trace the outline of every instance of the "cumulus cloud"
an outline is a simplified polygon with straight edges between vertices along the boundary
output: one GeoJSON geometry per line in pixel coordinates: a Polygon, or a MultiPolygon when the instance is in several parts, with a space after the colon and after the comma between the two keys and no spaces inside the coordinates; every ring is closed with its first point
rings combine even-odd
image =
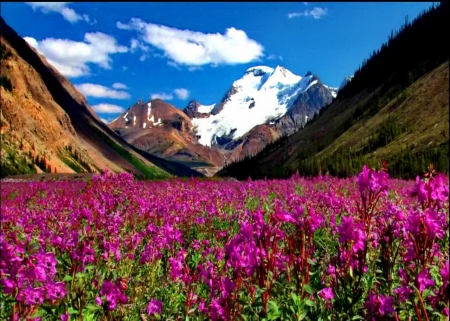
{"type": "Polygon", "coordinates": [[[327,14],[327,8],[315,7],[311,10],[306,10],[302,12],[299,12],[289,13],[288,16],[289,19],[297,17],[305,16],[306,17],[311,16],[315,19],[319,19],[323,16],[327,14]]]}
{"type": "Polygon", "coordinates": [[[253,62],[259,60],[263,55],[264,47],[256,41],[249,38],[245,32],[232,27],[227,29],[224,34],[216,33],[205,33],[188,30],[184,30],[151,23],[147,23],[140,19],[133,17],[129,23],[117,22],[117,28],[125,30],[134,30],[138,32],[142,41],[164,51],[164,56],[181,65],[194,66],[198,66],[210,64],[223,65],[230,65],[253,62]]]}
{"type": "Polygon", "coordinates": [[[34,11],[39,10],[45,14],[52,12],[61,14],[65,20],[70,21],[68,22],[74,23],[82,20],[92,24],[96,23],[96,20],[91,20],[88,15],[84,14],[79,14],[72,9],[67,6],[70,2],[24,2],[28,5],[31,6],[34,11]]]}
{"type": "Polygon", "coordinates": [[[112,114],[117,113],[121,113],[125,111],[126,110],[122,107],[117,105],[105,103],[102,103],[92,106],[93,110],[97,113],[112,114]]]}
{"type": "Polygon", "coordinates": [[[156,93],[151,95],[151,99],[155,99],[168,100],[172,100],[174,98],[172,94],[168,93],[156,93]]]}
{"type": "Polygon", "coordinates": [[[128,89],[128,88],[125,84],[119,83],[115,83],[111,86],[115,89],[128,89]]]}
{"type": "Polygon", "coordinates": [[[41,41],[35,39],[30,37],[24,37],[25,40],[39,52],[45,56],[49,63],[65,76],[74,78],[91,74],[90,73],[89,63],[97,65],[105,69],[111,69],[111,65],[112,59],[109,55],[128,52],[128,48],[117,44],[116,39],[99,31],[94,33],[86,33],[83,42],[79,42],[66,39],[61,39],[47,38],[41,41]]]}
{"type": "Polygon", "coordinates": [[[184,100],[188,98],[189,96],[189,91],[187,89],[183,88],[178,88],[174,90],[175,95],[179,98],[178,99],[184,100]]]}
{"type": "Polygon", "coordinates": [[[84,96],[89,97],[103,98],[120,99],[126,99],[130,98],[129,92],[121,91],[112,89],[101,85],[89,83],[85,83],[81,84],[74,85],[84,96]]]}

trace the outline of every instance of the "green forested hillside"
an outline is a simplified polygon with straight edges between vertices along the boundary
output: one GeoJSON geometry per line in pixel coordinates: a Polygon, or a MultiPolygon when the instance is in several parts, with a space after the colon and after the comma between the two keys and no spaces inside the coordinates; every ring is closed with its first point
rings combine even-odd
{"type": "Polygon", "coordinates": [[[290,136],[268,146],[257,155],[228,165],[216,175],[221,176],[232,176],[240,179],[272,177],[287,177],[298,171],[303,175],[314,175],[327,172],[333,175],[345,176],[357,173],[363,164],[376,165],[383,159],[387,161],[391,176],[412,177],[426,168],[429,162],[433,162],[439,171],[448,172],[448,134],[449,130],[448,111],[448,66],[449,48],[448,37],[449,6],[446,2],[432,7],[418,17],[411,23],[407,21],[396,34],[392,33],[388,41],[367,60],[362,65],[356,72],[351,82],[339,92],[337,99],[321,110],[320,114],[307,124],[304,128],[290,136]]]}

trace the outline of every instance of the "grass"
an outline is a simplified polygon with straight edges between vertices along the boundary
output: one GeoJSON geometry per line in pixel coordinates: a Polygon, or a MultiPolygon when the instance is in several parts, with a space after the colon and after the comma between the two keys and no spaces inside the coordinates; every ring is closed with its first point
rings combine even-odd
{"type": "Polygon", "coordinates": [[[373,133],[377,131],[389,117],[396,118],[406,126],[407,131],[386,145],[379,148],[373,153],[364,154],[364,158],[370,161],[377,161],[386,158],[395,158],[407,145],[416,146],[417,150],[425,148],[430,141],[437,145],[448,140],[449,122],[448,97],[448,61],[434,71],[429,73],[417,81],[384,106],[374,117],[360,121],[351,127],[322,151],[317,154],[319,158],[328,156],[334,153],[340,148],[350,148],[355,151],[364,149],[373,133]]]}

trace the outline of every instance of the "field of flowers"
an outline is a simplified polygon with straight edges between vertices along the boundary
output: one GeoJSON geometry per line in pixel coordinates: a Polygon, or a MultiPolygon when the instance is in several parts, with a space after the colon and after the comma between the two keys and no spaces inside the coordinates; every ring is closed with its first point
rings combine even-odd
{"type": "Polygon", "coordinates": [[[160,182],[137,182],[128,174],[94,176],[88,183],[4,183],[1,187],[1,255],[0,259],[1,287],[0,320],[305,320],[446,320],[449,313],[449,177],[431,173],[414,181],[391,180],[385,171],[364,168],[357,178],[337,179],[332,177],[302,178],[297,175],[288,180],[233,182],[200,181],[195,179],[160,182]]]}

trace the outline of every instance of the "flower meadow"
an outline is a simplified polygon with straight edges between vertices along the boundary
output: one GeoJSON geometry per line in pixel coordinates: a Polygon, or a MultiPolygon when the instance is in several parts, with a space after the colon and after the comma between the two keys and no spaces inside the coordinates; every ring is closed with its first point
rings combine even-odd
{"type": "Polygon", "coordinates": [[[375,170],[364,167],[357,177],[342,179],[325,176],[305,179],[296,174],[291,179],[231,182],[174,179],[162,182],[137,181],[128,173],[115,175],[109,172],[94,176],[90,182],[4,183],[1,187],[1,320],[359,320],[447,320],[449,313],[449,178],[431,171],[413,181],[391,180],[385,170],[375,170]]]}

